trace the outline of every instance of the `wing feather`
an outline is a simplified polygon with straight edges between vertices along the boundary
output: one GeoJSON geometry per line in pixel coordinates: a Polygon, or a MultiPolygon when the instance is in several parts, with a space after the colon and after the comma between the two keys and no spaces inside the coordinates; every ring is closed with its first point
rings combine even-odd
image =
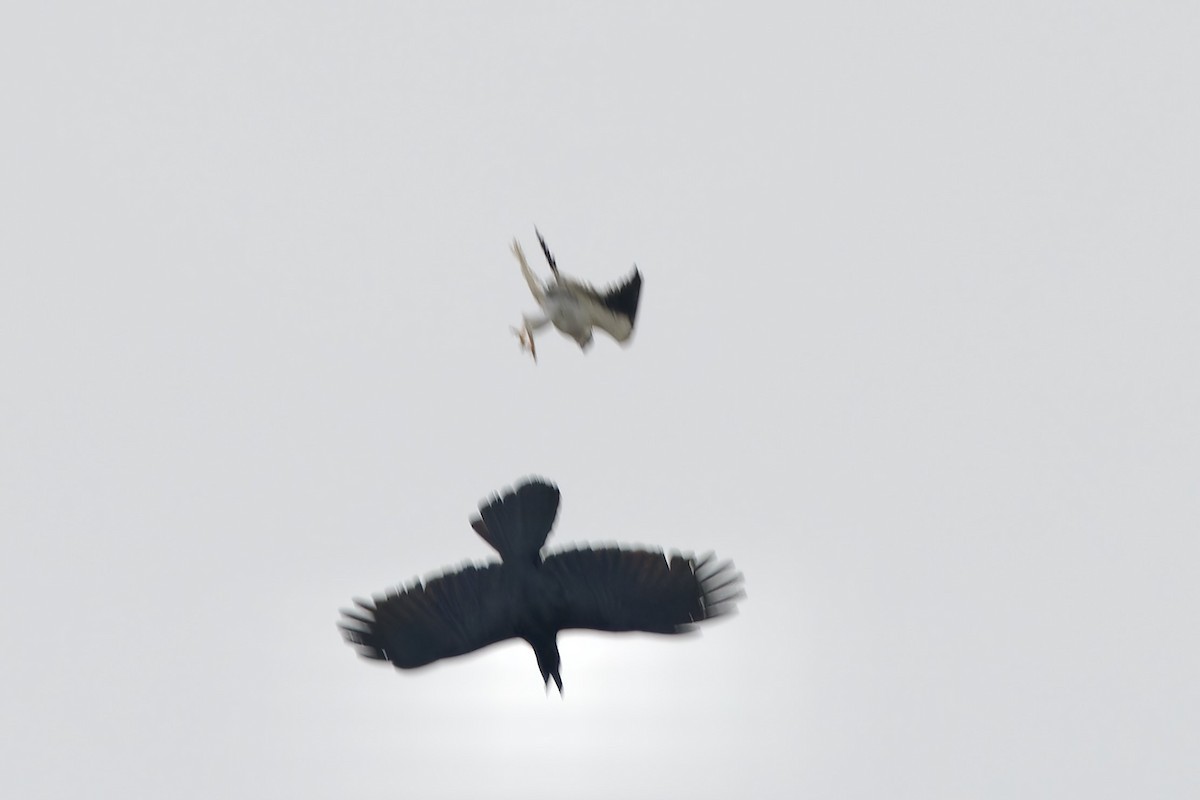
{"type": "Polygon", "coordinates": [[[742,578],[729,561],[719,562],[711,556],[699,559],[676,553],[667,556],[661,551],[604,548],[560,551],[546,558],[543,569],[555,577],[563,592],[564,608],[561,628],[585,628],[608,631],[641,631],[657,633],[679,633],[690,629],[693,624],[732,611],[741,593],[742,578]]]}
{"type": "Polygon", "coordinates": [[[392,590],[369,601],[356,599],[357,609],[342,609],[343,619],[338,623],[344,637],[363,657],[389,661],[401,668],[416,668],[440,659],[461,655],[515,636],[515,620],[519,612],[514,599],[515,595],[507,585],[507,572],[500,563],[481,566],[468,565],[458,571],[392,590]]]}

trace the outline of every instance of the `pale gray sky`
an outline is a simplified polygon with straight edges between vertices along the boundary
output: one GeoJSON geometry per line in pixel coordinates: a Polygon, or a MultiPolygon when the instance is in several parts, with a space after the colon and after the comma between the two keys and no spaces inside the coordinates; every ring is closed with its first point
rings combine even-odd
{"type": "Polygon", "coordinates": [[[422,797],[1184,798],[1200,794],[1199,607],[1200,305],[1200,13],[1192,3],[820,3],[795,7],[713,4],[64,2],[13,5],[0,12],[0,474],[1,796],[13,797],[321,798],[410,794],[422,797]],[[552,544],[610,540],[720,553],[744,570],[749,596],[739,616],[686,640],[570,634],[561,640],[566,699],[546,698],[531,650],[520,642],[406,675],[359,661],[336,633],[337,610],[351,599],[489,552],[466,524],[479,499],[533,472],[557,481],[565,498],[552,544]],[[558,335],[543,335],[536,368],[507,332],[533,304],[507,247],[514,235],[536,253],[536,222],[567,272],[604,284],[639,266],[646,276],[637,334],[627,350],[601,338],[586,356],[558,335]]]}

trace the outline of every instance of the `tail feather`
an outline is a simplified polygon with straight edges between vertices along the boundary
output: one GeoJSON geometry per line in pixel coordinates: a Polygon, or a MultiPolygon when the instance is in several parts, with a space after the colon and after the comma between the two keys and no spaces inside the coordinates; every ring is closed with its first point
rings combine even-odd
{"type": "Polygon", "coordinates": [[[473,529],[508,562],[526,562],[536,559],[548,536],[556,518],[560,497],[557,487],[538,478],[531,478],[505,493],[480,504],[479,515],[470,521],[473,529]]]}

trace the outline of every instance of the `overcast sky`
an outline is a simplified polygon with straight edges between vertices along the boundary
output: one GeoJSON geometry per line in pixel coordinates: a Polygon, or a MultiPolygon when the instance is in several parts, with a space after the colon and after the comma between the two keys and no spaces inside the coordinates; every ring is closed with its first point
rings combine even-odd
{"type": "Polygon", "coordinates": [[[583,798],[1182,798],[1200,795],[1200,491],[1200,103],[1200,12],[1192,2],[819,3],[793,7],[649,3],[143,2],[10,4],[0,14],[0,596],[0,795],[6,797],[337,798],[361,796],[583,798]],[[561,639],[565,698],[545,694],[531,649],[519,641],[408,674],[357,659],[334,628],[340,606],[490,551],[467,525],[479,500],[531,473],[557,482],[564,502],[551,543],[624,541],[731,557],[747,577],[742,613],[682,639],[571,633],[561,639]],[[536,367],[507,330],[535,306],[508,248],[514,235],[536,256],[536,223],[567,273],[603,285],[639,266],[645,279],[636,335],[626,349],[602,337],[586,355],[553,331],[542,333],[536,367]]]}

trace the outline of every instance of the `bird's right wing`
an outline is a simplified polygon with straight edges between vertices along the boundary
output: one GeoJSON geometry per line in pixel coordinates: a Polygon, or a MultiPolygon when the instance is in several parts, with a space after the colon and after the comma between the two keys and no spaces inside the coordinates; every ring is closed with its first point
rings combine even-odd
{"type": "Polygon", "coordinates": [[[604,330],[617,341],[623,343],[629,339],[633,332],[638,309],[642,281],[640,272],[635,266],[634,271],[622,282],[603,291],[565,276],[561,281],[584,305],[591,323],[604,330]]]}
{"type": "Polygon", "coordinates": [[[669,558],[659,551],[632,550],[605,548],[560,551],[546,558],[541,569],[555,577],[562,590],[566,608],[563,628],[585,628],[609,631],[643,631],[657,633],[678,633],[690,629],[693,623],[734,611],[737,599],[743,596],[742,577],[729,561],[719,562],[711,554],[700,559],[673,553],[669,558]]]}
{"type": "Polygon", "coordinates": [[[458,571],[397,588],[370,601],[355,599],[357,608],[342,610],[343,619],[338,623],[344,637],[363,657],[390,661],[399,668],[419,667],[440,659],[464,654],[515,636],[516,599],[505,583],[506,571],[499,563],[481,566],[468,565],[458,571]]]}

